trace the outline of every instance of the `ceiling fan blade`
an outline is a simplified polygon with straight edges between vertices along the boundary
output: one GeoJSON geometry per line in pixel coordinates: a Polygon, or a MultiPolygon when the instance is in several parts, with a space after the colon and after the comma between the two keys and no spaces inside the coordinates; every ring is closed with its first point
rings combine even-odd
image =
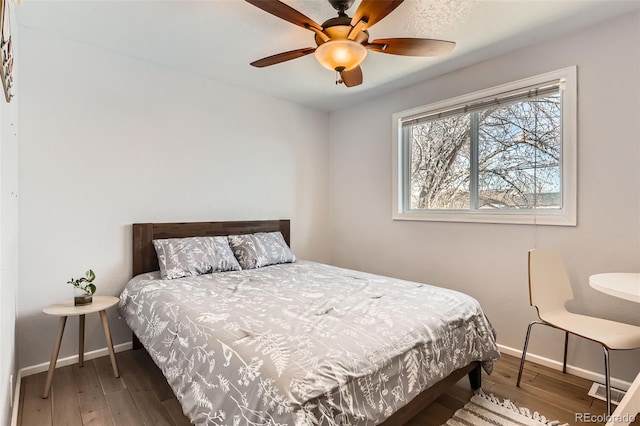
{"type": "Polygon", "coordinates": [[[343,83],[348,87],[353,87],[362,84],[363,80],[363,75],[361,67],[358,66],[350,70],[340,72],[340,75],[343,83]]]}
{"type": "Polygon", "coordinates": [[[366,46],[369,50],[390,54],[409,56],[439,56],[448,54],[452,51],[456,44],[455,42],[446,41],[431,39],[409,38],[391,38],[387,39],[376,39],[366,46]]]}
{"type": "Polygon", "coordinates": [[[290,60],[305,56],[314,52],[316,48],[304,48],[295,50],[281,53],[267,57],[261,59],[253,62],[249,65],[260,68],[273,65],[290,60]]]}
{"type": "Polygon", "coordinates": [[[362,0],[353,17],[351,23],[354,27],[360,20],[367,21],[363,29],[363,30],[372,26],[381,20],[398,7],[404,0],[362,0]]]}
{"type": "Polygon", "coordinates": [[[278,0],[245,0],[249,3],[271,14],[289,22],[307,29],[314,28],[322,32],[322,27],[316,22],[284,3],[278,0]]]}

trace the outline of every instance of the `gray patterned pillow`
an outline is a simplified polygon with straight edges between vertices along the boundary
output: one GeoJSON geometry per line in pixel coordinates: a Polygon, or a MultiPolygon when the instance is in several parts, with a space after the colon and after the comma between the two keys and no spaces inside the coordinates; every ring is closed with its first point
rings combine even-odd
{"type": "Polygon", "coordinates": [[[195,237],[176,239],[169,239],[153,240],[160,269],[162,279],[172,279],[191,276],[195,276],[210,273],[237,270],[242,270],[229,246],[227,237],[221,236],[217,237],[195,237]]]}
{"type": "Polygon", "coordinates": [[[228,238],[230,246],[242,269],[253,269],[265,266],[283,263],[291,263],[297,260],[289,248],[280,232],[272,232],[270,233],[261,233],[237,235],[230,235],[228,238]]]}

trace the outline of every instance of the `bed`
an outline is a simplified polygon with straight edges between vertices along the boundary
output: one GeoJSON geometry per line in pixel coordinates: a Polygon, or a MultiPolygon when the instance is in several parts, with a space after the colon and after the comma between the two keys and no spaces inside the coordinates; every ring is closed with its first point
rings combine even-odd
{"type": "Polygon", "coordinates": [[[402,425],[431,403],[450,386],[467,374],[473,388],[479,388],[482,367],[490,373],[493,360],[499,356],[493,329],[475,300],[461,293],[430,286],[300,260],[256,269],[209,274],[173,280],[160,280],[153,240],[175,238],[280,232],[288,245],[290,240],[290,222],[286,220],[133,224],[133,277],[121,294],[120,312],[133,332],[134,349],[144,348],[163,372],[188,417],[197,425],[402,425]]]}

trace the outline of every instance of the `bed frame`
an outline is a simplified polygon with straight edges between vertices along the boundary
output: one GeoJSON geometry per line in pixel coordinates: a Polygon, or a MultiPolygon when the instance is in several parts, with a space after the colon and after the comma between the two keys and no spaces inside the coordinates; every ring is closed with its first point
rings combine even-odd
{"type": "MultiPolygon", "coordinates": [[[[153,239],[181,238],[197,236],[221,236],[235,234],[245,234],[259,232],[269,232],[280,231],[286,241],[290,246],[290,220],[268,220],[266,221],[242,221],[208,222],[154,223],[133,224],[133,276],[143,273],[155,271],[159,269],[156,253],[152,243],[153,239]]],[[[481,385],[481,369],[479,361],[472,363],[455,371],[420,394],[382,423],[382,426],[398,426],[403,425],[432,403],[451,386],[468,374],[472,389],[478,389],[481,385]]],[[[133,349],[139,349],[144,348],[137,337],[133,334],[133,349]]]]}

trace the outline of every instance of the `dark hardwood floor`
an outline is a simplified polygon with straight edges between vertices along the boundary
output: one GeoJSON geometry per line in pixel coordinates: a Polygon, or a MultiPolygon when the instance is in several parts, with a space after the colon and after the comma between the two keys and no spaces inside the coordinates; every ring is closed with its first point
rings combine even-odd
{"type": "MultiPolygon", "coordinates": [[[[46,372],[22,378],[18,426],[82,425],[137,426],[162,425],[190,425],[179,404],[161,373],[145,351],[126,351],[116,354],[122,377],[114,379],[108,356],[87,361],[81,369],[76,365],[59,368],[55,372],[50,399],[41,399],[46,372]]],[[[495,372],[490,376],[483,373],[483,389],[503,399],[508,398],[516,404],[542,413],[549,419],[554,419],[574,425],[580,423],[575,420],[575,412],[597,415],[605,413],[605,404],[586,395],[592,382],[527,362],[520,389],[515,386],[519,359],[504,354],[495,364],[495,372]]],[[[441,425],[470,399],[472,392],[466,378],[459,382],[427,409],[408,424],[412,426],[441,425]]],[[[634,425],[640,424],[637,419],[634,425]]],[[[604,423],[589,423],[595,425],[604,423]]]]}

